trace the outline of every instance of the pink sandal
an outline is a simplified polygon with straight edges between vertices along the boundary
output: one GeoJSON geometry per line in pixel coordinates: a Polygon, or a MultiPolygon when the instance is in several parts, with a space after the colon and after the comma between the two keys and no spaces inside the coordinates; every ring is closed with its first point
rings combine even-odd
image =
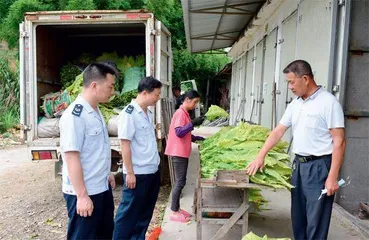
{"type": "Polygon", "coordinates": [[[169,217],[171,221],[174,221],[186,223],[190,221],[190,218],[187,217],[180,213],[178,214],[173,214],[169,216],[171,217],[169,217]]]}
{"type": "Polygon", "coordinates": [[[189,218],[193,216],[188,212],[182,209],[179,211],[179,212],[184,215],[184,216],[189,218]]]}

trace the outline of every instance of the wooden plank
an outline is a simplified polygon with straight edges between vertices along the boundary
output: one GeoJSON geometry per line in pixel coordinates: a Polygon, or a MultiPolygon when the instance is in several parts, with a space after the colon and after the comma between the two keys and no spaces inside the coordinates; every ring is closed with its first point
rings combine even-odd
{"type": "MultiPolygon", "coordinates": [[[[204,203],[202,208],[205,209],[203,208],[210,209],[223,209],[227,208],[232,209],[236,209],[236,211],[242,202],[240,200],[238,204],[235,204],[234,202],[230,204],[217,204],[215,203],[211,205],[209,204],[204,205],[204,203]]],[[[204,198],[203,199],[204,201],[204,198]]]]}
{"type": "MultiPolygon", "coordinates": [[[[232,200],[237,199],[237,194],[235,193],[231,194],[224,194],[225,197],[227,201],[225,206],[222,206],[226,208],[230,208],[234,207],[233,204],[232,200]]],[[[230,191],[232,191],[231,189],[230,191]]]]}
{"type": "Polygon", "coordinates": [[[173,101],[174,100],[170,99],[163,98],[162,100],[161,98],[162,110],[162,114],[163,118],[162,125],[162,131],[164,136],[167,136],[169,132],[169,127],[171,120],[171,118],[174,112],[173,101]]]}
{"type": "Polygon", "coordinates": [[[237,188],[241,189],[244,188],[259,189],[261,190],[266,189],[270,189],[272,188],[263,185],[251,183],[239,183],[235,185],[230,185],[222,186],[222,184],[221,184],[217,186],[214,182],[210,180],[206,180],[206,181],[201,180],[201,187],[206,188],[222,187],[227,188],[237,188]]]}
{"type": "MultiPolygon", "coordinates": [[[[249,211],[247,211],[243,214],[242,221],[243,221],[242,228],[242,236],[245,236],[247,234],[248,230],[249,211]]],[[[243,192],[244,194],[243,199],[244,203],[247,203],[245,204],[249,205],[248,202],[249,193],[248,195],[248,189],[244,189],[243,192]]]]}
{"type": "Polygon", "coordinates": [[[248,209],[249,205],[245,202],[243,202],[236,212],[232,215],[232,217],[228,219],[228,220],[218,231],[213,237],[212,239],[215,240],[221,239],[222,238],[227,234],[230,229],[240,218],[248,209]]]}
{"type": "Polygon", "coordinates": [[[239,183],[248,183],[249,181],[249,177],[247,174],[246,170],[218,170],[216,173],[216,181],[231,180],[233,180],[239,183]]]}
{"type": "MultiPolygon", "coordinates": [[[[216,205],[223,205],[225,204],[221,203],[221,200],[223,200],[223,198],[213,197],[210,199],[213,200],[215,206],[216,205]]],[[[217,189],[211,189],[212,192],[212,196],[215,196],[215,191],[216,193],[217,189]]]]}
{"type": "Polygon", "coordinates": [[[197,215],[198,207],[197,209],[198,194],[198,190],[201,186],[200,187],[201,183],[200,185],[201,177],[201,172],[200,167],[197,167],[197,169],[199,169],[197,173],[197,179],[195,189],[194,196],[195,194],[193,205],[193,211],[195,215],[195,221],[197,221],[197,215]]]}
{"type": "Polygon", "coordinates": [[[202,226],[203,222],[202,213],[202,190],[200,186],[197,190],[198,190],[197,201],[197,240],[201,240],[202,238],[202,226]]]}
{"type": "Polygon", "coordinates": [[[166,103],[165,99],[161,99],[162,113],[161,111],[162,119],[162,133],[165,137],[167,134],[166,128],[167,124],[167,117],[168,113],[167,112],[166,103]]]}
{"type": "MultiPolygon", "coordinates": [[[[234,210],[229,212],[234,212],[237,210],[240,204],[236,205],[238,206],[226,206],[222,205],[210,206],[202,206],[203,212],[212,212],[214,209],[214,212],[227,212],[230,210],[234,210]]],[[[257,208],[254,203],[249,203],[249,208],[248,210],[249,214],[252,213],[258,213],[257,208]]]]}
{"type": "Polygon", "coordinates": [[[223,180],[219,180],[215,182],[216,186],[226,186],[231,185],[233,186],[238,184],[239,183],[235,180],[231,180],[225,179],[223,180]]]}
{"type": "Polygon", "coordinates": [[[233,212],[237,211],[238,207],[203,207],[202,210],[204,212],[233,212]]]}
{"type": "Polygon", "coordinates": [[[201,179],[201,183],[204,184],[209,184],[214,185],[215,183],[213,179],[201,179]]]}
{"type": "Polygon", "coordinates": [[[197,193],[198,189],[196,186],[194,193],[193,203],[192,208],[192,213],[193,211],[195,218],[196,223],[197,221],[197,193]]]}
{"type": "MultiPolygon", "coordinates": [[[[216,218],[203,218],[202,221],[203,224],[211,224],[222,225],[228,222],[229,220],[230,219],[216,218]]],[[[235,224],[240,225],[244,224],[243,223],[242,219],[238,219],[240,220],[237,220],[235,224]]]]}
{"type": "Polygon", "coordinates": [[[211,239],[222,239],[236,223],[242,226],[242,234],[246,235],[248,231],[248,219],[250,206],[248,200],[248,188],[257,189],[270,189],[268,187],[257,184],[249,183],[249,176],[247,175],[245,170],[218,170],[213,179],[205,179],[201,178],[201,168],[199,166],[197,203],[197,239],[201,240],[202,236],[201,229],[201,224],[221,224],[223,225],[211,239]],[[219,218],[202,218],[202,212],[233,212],[233,215],[229,219],[219,218]]]}

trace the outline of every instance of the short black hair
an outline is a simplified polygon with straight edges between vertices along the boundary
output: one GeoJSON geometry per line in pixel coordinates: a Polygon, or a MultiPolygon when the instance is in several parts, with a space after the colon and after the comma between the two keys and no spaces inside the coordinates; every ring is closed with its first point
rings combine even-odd
{"type": "Polygon", "coordinates": [[[101,63],[109,65],[114,68],[115,72],[116,72],[115,76],[118,78],[120,78],[120,72],[115,62],[109,60],[105,60],[98,63],[101,63]]]}
{"type": "Polygon", "coordinates": [[[184,99],[183,100],[187,98],[191,99],[191,100],[195,98],[200,98],[200,94],[195,90],[191,90],[187,91],[184,95],[184,99]]]}
{"type": "Polygon", "coordinates": [[[104,62],[96,62],[98,63],[93,63],[89,64],[83,72],[83,85],[84,87],[88,87],[93,81],[98,81],[105,80],[107,75],[107,74],[111,74],[117,77],[118,78],[119,77],[119,73],[118,71],[112,64],[104,62]]]}
{"type": "Polygon", "coordinates": [[[147,77],[145,77],[141,79],[138,85],[138,89],[137,87],[138,93],[144,92],[142,91],[146,91],[149,93],[153,92],[155,89],[159,89],[162,87],[162,83],[158,80],[151,76],[147,77]]]}
{"type": "Polygon", "coordinates": [[[299,77],[301,77],[304,75],[306,75],[312,78],[314,77],[312,71],[310,64],[307,61],[303,60],[296,60],[287,65],[283,71],[284,74],[293,73],[299,77]]]}

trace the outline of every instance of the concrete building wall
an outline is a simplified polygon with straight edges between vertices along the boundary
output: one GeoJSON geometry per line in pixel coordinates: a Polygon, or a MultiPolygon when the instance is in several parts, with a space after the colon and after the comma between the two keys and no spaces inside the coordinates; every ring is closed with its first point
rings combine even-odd
{"type": "Polygon", "coordinates": [[[269,128],[273,128],[272,119],[272,110],[271,112],[273,102],[272,95],[274,81],[275,71],[276,50],[277,42],[277,36],[278,28],[275,28],[270,34],[266,36],[265,51],[264,58],[263,81],[262,89],[261,110],[261,116],[260,123],[261,125],[269,128]]]}
{"type": "MultiPolygon", "coordinates": [[[[238,80],[245,83],[245,96],[244,119],[248,120],[252,109],[252,100],[255,99],[258,105],[255,109],[259,109],[261,116],[257,116],[253,113],[253,121],[269,128],[279,121],[290,101],[294,97],[288,89],[282,71],[287,64],[295,59],[303,59],[308,61],[312,66],[316,82],[335,95],[341,102],[345,111],[347,148],[340,176],[351,183],[338,193],[336,201],[347,210],[353,213],[357,212],[359,202],[369,202],[369,32],[369,1],[350,1],[328,0],[312,1],[306,0],[280,0],[271,2],[275,4],[272,9],[263,9],[256,21],[252,30],[246,32],[244,37],[233,46],[229,54],[236,60],[246,53],[246,74],[238,75],[238,80]],[[273,84],[276,84],[276,111],[273,111],[273,84]],[[349,50],[345,49],[348,44],[344,36],[349,37],[349,50]],[[347,25],[348,19],[351,14],[351,24],[347,25]],[[265,39],[265,45],[261,48],[263,39],[265,39]],[[346,16],[342,15],[345,11],[350,14],[346,16]]],[[[291,141],[291,131],[285,135],[284,140],[291,141]]],[[[237,124],[238,119],[233,116],[232,124],[237,124]]],[[[239,83],[235,83],[232,77],[232,84],[239,88],[239,83]]],[[[238,104],[236,113],[240,112],[240,104],[238,104]]]]}
{"type": "MultiPolygon", "coordinates": [[[[274,12],[270,12],[271,16],[265,16],[265,21],[251,36],[246,32],[245,37],[239,40],[231,49],[230,54],[234,59],[237,59],[237,68],[239,68],[239,59],[247,53],[246,68],[246,77],[240,80],[237,72],[237,83],[234,82],[235,87],[239,88],[239,81],[245,81],[245,105],[240,108],[241,101],[236,101],[237,96],[230,96],[235,99],[232,104],[237,104],[232,108],[237,110],[235,114],[242,112],[243,117],[231,116],[232,120],[231,123],[235,124],[242,119],[249,121],[251,116],[251,122],[259,123],[270,128],[273,116],[276,124],[281,118],[287,106],[294,97],[289,90],[282,71],[287,64],[296,59],[298,56],[312,63],[313,70],[317,75],[318,83],[323,85],[324,87],[328,86],[328,77],[327,64],[329,63],[330,49],[330,38],[332,18],[332,12],[331,1],[327,0],[318,1],[296,0],[286,0],[284,1],[272,1],[272,4],[279,4],[274,12]],[[276,113],[273,113],[272,107],[273,105],[271,94],[274,81],[276,84],[276,113]],[[314,27],[308,26],[312,23],[314,27]],[[267,39],[265,43],[263,39],[267,39]]],[[[291,133],[289,131],[283,138],[288,141],[291,139],[291,133]]],[[[233,92],[238,95],[240,92],[233,92]]]]}
{"type": "Polygon", "coordinates": [[[337,200],[340,205],[352,213],[357,213],[359,206],[359,202],[369,202],[369,1],[351,1],[351,16],[349,42],[348,65],[345,100],[344,106],[346,118],[346,138],[347,144],[344,163],[342,167],[341,176],[346,179],[349,177],[350,184],[346,187],[341,189],[337,196],[337,200]]]}

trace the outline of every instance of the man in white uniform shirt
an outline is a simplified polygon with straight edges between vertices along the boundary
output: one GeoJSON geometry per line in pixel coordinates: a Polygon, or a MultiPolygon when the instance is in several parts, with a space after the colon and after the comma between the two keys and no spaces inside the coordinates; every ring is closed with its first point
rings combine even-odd
{"type": "Polygon", "coordinates": [[[111,188],[115,188],[115,183],[114,176],[110,174],[111,158],[110,142],[107,129],[102,115],[97,104],[107,102],[114,91],[115,78],[118,74],[117,70],[109,64],[101,62],[91,64],[83,71],[83,88],[82,93],[66,110],[63,114],[60,120],[60,144],[63,162],[63,182],[62,189],[67,206],[69,221],[68,228],[67,239],[111,239],[113,234],[114,222],[113,218],[114,212],[114,205],[112,192],[111,188]]]}
{"type": "Polygon", "coordinates": [[[270,134],[263,147],[256,158],[247,168],[248,174],[255,175],[259,169],[263,170],[265,157],[270,149],[274,147],[282,137],[289,127],[292,127],[293,139],[293,151],[295,155],[291,184],[295,186],[291,191],[291,208],[292,224],[295,240],[306,239],[312,240],[327,239],[334,196],[339,187],[337,181],[342,163],[345,148],[344,127],[344,117],[342,109],[337,99],[315,83],[310,65],[306,61],[296,60],[289,64],[282,72],[285,73],[289,89],[298,97],[289,104],[282,118],[277,126],[270,134]],[[321,192],[325,187],[328,194],[318,201],[321,192]]]}
{"type": "Polygon", "coordinates": [[[121,147],[123,162],[123,172],[124,184],[122,193],[123,195],[115,217],[115,226],[113,236],[113,240],[145,240],[145,235],[152,217],[160,187],[160,175],[159,166],[160,162],[155,131],[153,114],[148,106],[154,106],[160,99],[162,83],[158,80],[152,77],[145,77],[138,83],[138,96],[128,106],[124,108],[119,117],[118,126],[118,138],[121,142],[121,147]]]}

